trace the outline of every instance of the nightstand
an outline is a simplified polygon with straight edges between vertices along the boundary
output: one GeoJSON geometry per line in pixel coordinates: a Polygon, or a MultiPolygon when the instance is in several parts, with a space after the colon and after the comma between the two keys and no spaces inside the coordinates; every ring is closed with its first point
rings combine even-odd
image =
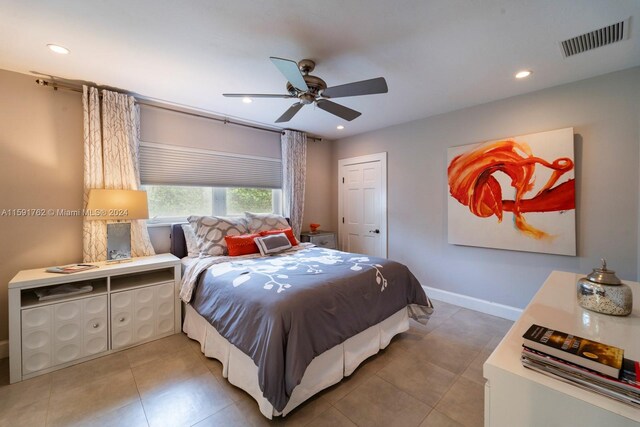
{"type": "Polygon", "coordinates": [[[10,382],[13,383],[182,331],[181,330],[181,307],[179,296],[181,269],[180,259],[170,254],[135,258],[129,262],[114,264],[103,262],[93,263],[97,268],[71,274],[59,274],[46,272],[44,268],[20,271],[8,284],[9,301],[10,382]],[[72,294],[49,300],[40,300],[34,290],[55,288],[61,285],[91,286],[91,291],[80,294],[72,294]]]}
{"type": "Polygon", "coordinates": [[[300,236],[301,242],[309,242],[321,247],[332,249],[337,249],[336,238],[336,233],[332,231],[323,231],[319,230],[315,232],[302,232],[300,236]]]}

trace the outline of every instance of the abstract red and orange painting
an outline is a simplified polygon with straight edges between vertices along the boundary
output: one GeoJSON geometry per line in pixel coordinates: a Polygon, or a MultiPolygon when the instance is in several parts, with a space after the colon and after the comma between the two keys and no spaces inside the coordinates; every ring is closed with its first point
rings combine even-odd
{"type": "Polygon", "coordinates": [[[452,244],[576,256],[575,205],[575,167],[573,137],[573,127],[557,130],[513,137],[481,143],[449,148],[447,173],[448,181],[448,241],[452,244]]]}

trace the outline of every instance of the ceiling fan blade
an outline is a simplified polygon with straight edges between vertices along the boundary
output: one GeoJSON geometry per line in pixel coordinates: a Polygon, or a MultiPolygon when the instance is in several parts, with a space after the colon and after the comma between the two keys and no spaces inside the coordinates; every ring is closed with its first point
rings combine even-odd
{"type": "Polygon", "coordinates": [[[299,102],[294,104],[274,122],[278,123],[287,122],[293,118],[299,110],[303,107],[302,103],[299,102]]]}
{"type": "Polygon", "coordinates": [[[296,88],[305,92],[309,91],[309,89],[298,66],[298,65],[295,61],[274,57],[270,57],[271,61],[291,84],[296,88]]]}
{"type": "Polygon", "coordinates": [[[361,113],[339,104],[335,103],[331,101],[320,99],[316,103],[319,108],[324,110],[339,117],[348,121],[352,121],[353,120],[361,115],[361,113]]]}
{"type": "Polygon", "coordinates": [[[293,98],[293,96],[289,94],[242,94],[230,93],[226,93],[222,96],[229,97],[240,97],[245,98],[243,97],[254,98],[293,98]]]}
{"type": "Polygon", "coordinates": [[[327,88],[322,93],[322,97],[333,98],[366,95],[384,93],[388,92],[386,81],[382,76],[378,78],[370,79],[327,88]]]}

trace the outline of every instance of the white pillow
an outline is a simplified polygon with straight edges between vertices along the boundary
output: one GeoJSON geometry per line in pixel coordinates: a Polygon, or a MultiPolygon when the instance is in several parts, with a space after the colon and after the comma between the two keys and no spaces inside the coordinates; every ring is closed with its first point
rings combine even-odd
{"type": "Polygon", "coordinates": [[[262,256],[271,255],[279,253],[292,247],[291,243],[287,237],[283,232],[278,234],[268,235],[262,237],[258,237],[254,239],[254,241],[258,247],[260,252],[262,256]]]}
{"type": "Polygon", "coordinates": [[[246,221],[250,233],[258,233],[262,231],[268,231],[280,229],[289,228],[290,226],[286,219],[283,216],[269,213],[262,214],[247,212],[245,212],[246,221]]]}
{"type": "Polygon", "coordinates": [[[228,254],[228,248],[224,237],[228,235],[236,235],[247,234],[246,222],[244,218],[220,217],[212,216],[191,216],[187,218],[196,235],[199,253],[203,255],[220,256],[228,254]]]}
{"type": "Polygon", "coordinates": [[[190,257],[198,257],[199,253],[198,244],[195,232],[193,228],[190,224],[182,224],[182,227],[185,239],[187,251],[187,255],[190,257]]]}

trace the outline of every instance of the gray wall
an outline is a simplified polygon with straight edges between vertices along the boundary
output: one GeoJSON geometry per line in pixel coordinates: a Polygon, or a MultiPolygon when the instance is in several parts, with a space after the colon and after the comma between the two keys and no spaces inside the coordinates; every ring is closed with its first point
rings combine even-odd
{"type": "MultiPolygon", "coordinates": [[[[332,176],[337,177],[337,163],[339,159],[379,152],[388,152],[388,203],[389,257],[406,263],[424,285],[520,308],[524,307],[553,269],[587,273],[605,256],[622,279],[636,280],[639,274],[638,255],[639,165],[640,67],[408,123],[340,140],[334,141],[332,176]],[[446,155],[448,147],[567,127],[574,127],[575,141],[577,196],[577,257],[572,257],[458,246],[447,244],[447,210],[446,155]]],[[[332,179],[332,225],[337,228],[337,179],[332,179]]]]}

